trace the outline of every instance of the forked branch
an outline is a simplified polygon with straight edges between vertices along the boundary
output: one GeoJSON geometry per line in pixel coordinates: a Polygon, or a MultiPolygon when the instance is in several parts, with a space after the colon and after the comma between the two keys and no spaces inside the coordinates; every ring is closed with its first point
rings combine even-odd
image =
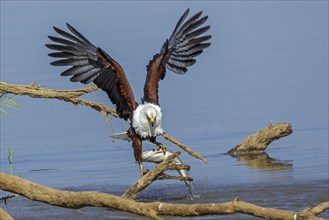
{"type": "MultiPolygon", "coordinates": [[[[135,199],[138,194],[139,193],[155,180],[159,178],[167,178],[170,176],[166,175],[160,176],[162,175],[164,171],[172,169],[184,169],[189,170],[190,167],[186,165],[182,165],[176,164],[174,163],[174,159],[180,154],[178,151],[171,155],[162,162],[159,164],[154,168],[148,172],[142,177],[133,184],[123,195],[124,198],[135,199]]],[[[181,177],[180,180],[190,180],[192,179],[181,177]]]]}

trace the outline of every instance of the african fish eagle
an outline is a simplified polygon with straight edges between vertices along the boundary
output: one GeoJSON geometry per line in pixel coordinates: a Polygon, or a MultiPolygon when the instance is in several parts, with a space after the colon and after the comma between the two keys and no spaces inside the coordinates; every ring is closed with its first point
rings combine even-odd
{"type": "Polygon", "coordinates": [[[58,44],[46,44],[47,48],[57,51],[49,54],[49,57],[62,58],[51,63],[51,65],[58,66],[73,66],[61,73],[62,76],[71,76],[70,80],[73,82],[80,82],[85,84],[93,82],[107,94],[112,103],[116,106],[116,110],[120,118],[130,121],[130,132],[135,159],[139,165],[142,176],[144,172],[142,165],[142,141],[148,139],[157,144],[155,137],[164,133],[161,124],[162,115],[159,103],[158,91],[159,81],[164,79],[165,75],[167,69],[179,74],[184,74],[189,66],[193,65],[196,61],[194,58],[202,53],[204,49],[211,45],[208,41],[211,37],[210,35],[202,36],[211,26],[202,26],[208,18],[208,16],[201,17],[202,11],[199,12],[185,21],[189,12],[188,8],[180,18],[173,31],[169,39],[166,40],[159,53],[154,56],[147,66],[147,74],[144,89],[144,96],[140,105],[135,100],[134,95],[122,66],[103,50],[93,44],[74,28],[66,22],[66,25],[71,33],[67,32],[56,27],[53,29],[62,37],[48,36],[51,40],[58,44]]]}

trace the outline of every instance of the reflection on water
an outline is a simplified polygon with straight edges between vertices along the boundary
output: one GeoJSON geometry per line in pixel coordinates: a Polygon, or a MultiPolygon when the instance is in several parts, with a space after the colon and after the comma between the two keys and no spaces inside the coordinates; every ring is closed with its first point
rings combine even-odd
{"type": "Polygon", "coordinates": [[[230,156],[234,157],[243,162],[242,165],[247,166],[253,169],[270,171],[279,170],[289,170],[293,167],[292,161],[282,161],[277,159],[271,158],[268,154],[264,152],[259,152],[261,153],[248,154],[236,155],[232,155],[230,156]]]}

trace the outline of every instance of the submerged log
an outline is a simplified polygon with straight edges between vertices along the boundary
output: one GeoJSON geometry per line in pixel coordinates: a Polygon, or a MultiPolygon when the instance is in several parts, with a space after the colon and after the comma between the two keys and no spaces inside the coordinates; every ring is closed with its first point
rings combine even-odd
{"type": "Polygon", "coordinates": [[[249,136],[239,144],[227,152],[227,154],[232,155],[244,154],[249,153],[256,153],[263,152],[268,146],[271,142],[279,139],[286,136],[290,135],[292,132],[292,127],[290,123],[278,123],[276,124],[270,124],[268,127],[264,128],[249,136]]]}

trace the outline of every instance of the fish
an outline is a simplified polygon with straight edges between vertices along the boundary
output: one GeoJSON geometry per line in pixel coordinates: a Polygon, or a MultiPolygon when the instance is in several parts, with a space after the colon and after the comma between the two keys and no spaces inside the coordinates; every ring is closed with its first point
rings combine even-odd
{"type": "MultiPolygon", "coordinates": [[[[159,148],[161,149],[153,149],[142,152],[142,161],[145,162],[161,163],[162,162],[168,157],[174,153],[169,150],[163,151],[163,149],[159,148]]],[[[129,132],[124,132],[120,133],[113,134],[110,136],[114,139],[117,139],[130,142],[132,140],[128,133],[129,132]]],[[[193,192],[193,186],[191,181],[184,181],[188,189],[189,196],[191,200],[196,197],[193,192]]],[[[182,177],[189,177],[189,173],[188,170],[182,169],[178,170],[177,170],[182,177]]],[[[174,161],[177,164],[183,164],[183,161],[178,157],[176,157],[174,161]]]]}
{"type": "MultiPolygon", "coordinates": [[[[174,153],[167,149],[165,152],[161,149],[152,149],[150,150],[149,150],[142,152],[142,161],[145,162],[161,163],[162,162],[168,157],[174,153]]],[[[184,181],[188,189],[189,196],[192,201],[194,197],[193,190],[192,182],[190,181],[184,181]]],[[[182,169],[178,170],[177,170],[182,177],[189,177],[189,173],[188,170],[182,169]]],[[[183,164],[183,161],[178,157],[177,156],[174,160],[175,163],[178,164],[183,164]]]]}

